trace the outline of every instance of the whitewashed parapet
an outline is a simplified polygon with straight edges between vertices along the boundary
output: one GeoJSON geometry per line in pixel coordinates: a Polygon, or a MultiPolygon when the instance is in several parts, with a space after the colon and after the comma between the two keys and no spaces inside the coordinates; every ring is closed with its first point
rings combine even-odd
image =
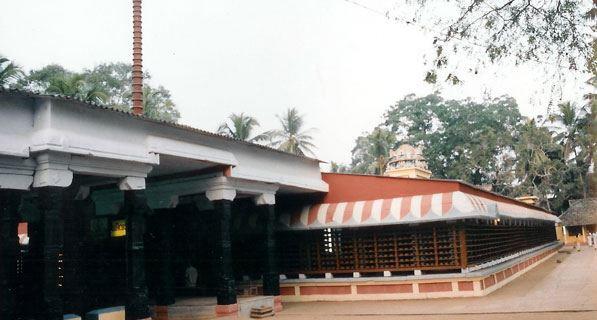
{"type": "Polygon", "coordinates": [[[36,165],[36,162],[31,159],[25,159],[9,156],[0,156],[0,189],[5,189],[28,190],[33,182],[33,176],[36,165]]]}
{"type": "MultiPolygon", "coordinates": [[[[129,177],[146,178],[152,167],[165,168],[160,163],[161,157],[169,156],[165,171],[155,170],[158,174],[173,172],[179,159],[184,165],[180,172],[192,172],[207,168],[231,168],[227,172],[230,178],[269,184],[275,184],[289,192],[324,192],[328,190],[327,184],[322,180],[318,160],[292,155],[265,147],[231,139],[181,125],[165,123],[89,105],[78,101],[32,94],[8,94],[0,92],[0,155],[36,159],[40,154],[51,153],[67,154],[71,157],[67,167],[61,168],[57,166],[37,169],[35,186],[54,184],[67,185],[69,172],[117,178],[129,177]]],[[[12,184],[27,185],[26,178],[21,177],[18,183],[11,177],[12,184]]]]}

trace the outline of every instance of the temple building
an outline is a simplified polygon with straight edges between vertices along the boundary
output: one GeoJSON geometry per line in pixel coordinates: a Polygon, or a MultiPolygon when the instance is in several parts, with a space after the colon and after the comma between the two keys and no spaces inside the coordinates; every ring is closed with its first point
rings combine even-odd
{"type": "Polygon", "coordinates": [[[385,300],[477,296],[485,295],[504,285],[555,253],[561,245],[556,239],[554,226],[558,218],[543,209],[496,194],[459,181],[324,173],[323,180],[329,185],[329,191],[316,200],[282,210],[279,220],[278,239],[280,250],[281,293],[283,301],[385,300]]]}
{"type": "Polygon", "coordinates": [[[421,149],[407,144],[402,144],[398,149],[390,151],[389,159],[384,174],[384,176],[429,179],[432,173],[428,169],[426,159],[423,157],[421,149]]]}
{"type": "Polygon", "coordinates": [[[286,153],[263,146],[236,140],[178,124],[164,122],[66,97],[0,89],[0,298],[0,313],[8,319],[32,319],[57,320],[68,314],[82,315],[93,309],[125,305],[128,319],[143,319],[151,316],[151,305],[171,305],[177,298],[213,297],[213,314],[236,313],[241,306],[237,297],[237,275],[253,274],[262,280],[260,295],[273,297],[267,302],[280,309],[278,275],[276,270],[274,226],[276,198],[328,191],[328,186],[321,178],[318,160],[286,153]],[[231,232],[233,217],[257,212],[264,228],[258,242],[249,244],[260,253],[258,269],[239,262],[243,253],[236,237],[231,232]],[[185,273],[190,265],[197,270],[198,278],[192,289],[185,285],[185,273]],[[19,232],[30,239],[26,248],[19,248],[19,232]],[[20,222],[27,222],[27,232],[17,230],[20,222]]]}
{"type": "MultiPolygon", "coordinates": [[[[80,101],[69,97],[0,89],[0,314],[7,319],[60,320],[66,314],[81,315],[123,305],[128,319],[182,319],[244,313],[255,305],[267,305],[281,311],[283,301],[393,299],[478,296],[490,293],[547,259],[558,249],[554,227],[559,218],[544,210],[458,181],[321,173],[318,160],[176,124],[80,101]]],[[[421,166],[424,160],[417,158],[415,164],[421,166]]]]}

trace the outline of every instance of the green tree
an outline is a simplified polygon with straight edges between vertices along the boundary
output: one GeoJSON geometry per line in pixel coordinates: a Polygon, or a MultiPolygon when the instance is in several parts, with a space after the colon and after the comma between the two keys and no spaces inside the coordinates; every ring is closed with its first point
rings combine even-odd
{"type": "Polygon", "coordinates": [[[271,141],[271,145],[283,151],[299,155],[304,155],[307,153],[313,155],[314,144],[312,143],[313,139],[311,135],[312,129],[304,129],[304,119],[302,114],[301,116],[296,108],[288,108],[284,114],[277,116],[280,122],[282,129],[268,132],[271,141]]]}
{"type": "Polygon", "coordinates": [[[562,146],[562,159],[567,165],[566,176],[569,177],[567,183],[568,191],[563,194],[567,199],[579,195],[586,199],[588,192],[588,188],[590,181],[588,175],[588,171],[593,159],[592,155],[595,144],[595,136],[590,134],[590,128],[593,116],[592,112],[588,109],[590,105],[578,107],[568,102],[559,105],[559,111],[549,116],[549,120],[553,123],[558,124],[560,128],[555,133],[554,139],[562,146]]]}
{"type": "Polygon", "coordinates": [[[255,142],[258,141],[265,140],[268,138],[267,134],[260,134],[253,137],[254,130],[259,126],[259,122],[255,118],[250,116],[243,113],[237,114],[233,113],[228,117],[228,121],[221,124],[216,132],[239,140],[255,142]]]}
{"type": "Polygon", "coordinates": [[[143,86],[143,99],[144,115],[151,118],[171,122],[175,122],[180,118],[180,114],[171,98],[170,92],[162,86],[156,88],[149,86],[143,86]]]}
{"type": "Polygon", "coordinates": [[[399,137],[396,145],[406,143],[423,147],[423,155],[427,158],[429,167],[435,177],[463,180],[473,184],[497,184],[500,188],[510,184],[507,166],[512,164],[510,156],[513,146],[513,136],[516,131],[516,127],[521,117],[515,100],[509,97],[487,100],[479,103],[471,100],[443,100],[437,93],[423,97],[407,96],[389,109],[385,116],[385,124],[399,137]]]}
{"type": "MultiPolygon", "coordinates": [[[[108,97],[106,104],[122,110],[129,110],[132,103],[131,98],[132,68],[130,64],[119,62],[121,63],[104,63],[97,65],[90,69],[85,69],[82,73],[87,82],[95,84],[103,91],[107,93],[108,97]]],[[[144,88],[150,88],[149,92],[144,92],[145,95],[156,90],[144,82],[144,88]]],[[[144,80],[148,81],[152,77],[146,72],[144,72],[144,80]]]]}
{"type": "MultiPolygon", "coordinates": [[[[437,94],[420,97],[410,95],[399,101],[386,112],[384,125],[397,137],[394,147],[404,143],[421,146],[429,167],[435,177],[462,180],[477,185],[490,184],[496,192],[509,196],[536,195],[540,205],[556,212],[563,212],[568,206],[568,200],[589,196],[589,187],[595,183],[588,169],[594,162],[597,137],[596,102],[592,94],[588,94],[589,104],[580,108],[569,103],[560,104],[557,112],[549,116],[547,121],[521,118],[515,99],[504,97],[477,102],[470,100],[444,100],[437,94]]],[[[383,128],[378,126],[372,133],[365,133],[357,138],[352,153],[351,171],[359,173],[379,173],[383,160],[381,156],[389,154],[382,143],[373,141],[384,141],[383,128]]]]}
{"type": "Polygon", "coordinates": [[[378,126],[371,133],[367,133],[357,139],[357,143],[355,147],[352,151],[353,157],[352,159],[353,171],[359,173],[375,174],[380,175],[384,173],[389,157],[389,152],[396,144],[395,134],[386,128],[378,126]]]}
{"type": "Polygon", "coordinates": [[[24,74],[21,68],[13,62],[6,58],[0,55],[0,87],[8,87],[13,85],[19,81],[24,74]]]}
{"type": "Polygon", "coordinates": [[[375,174],[376,165],[375,164],[375,159],[373,155],[369,153],[369,148],[370,144],[369,137],[369,133],[365,131],[361,136],[357,137],[355,141],[355,145],[351,151],[352,155],[352,159],[350,169],[350,171],[354,173],[369,174],[375,174]]]}
{"type": "Polygon", "coordinates": [[[478,69],[507,59],[518,65],[530,61],[542,64],[546,68],[562,73],[571,70],[592,70],[596,62],[589,59],[595,41],[592,36],[595,30],[594,18],[597,14],[595,2],[576,0],[469,0],[437,1],[423,0],[411,2],[397,2],[393,8],[377,11],[388,19],[399,22],[417,26],[432,34],[435,53],[426,57],[430,69],[424,79],[429,82],[444,81],[451,83],[460,83],[461,72],[477,73],[478,69]],[[464,60],[459,57],[463,55],[474,58],[464,60]]]}
{"type": "Polygon", "coordinates": [[[563,173],[565,170],[565,164],[562,158],[562,146],[555,142],[551,132],[545,127],[537,125],[533,118],[520,126],[515,149],[517,160],[515,169],[518,182],[514,190],[514,196],[533,195],[539,197],[539,204],[550,210],[554,207],[550,202],[556,194],[561,192],[563,173]]]}
{"type": "MultiPolygon", "coordinates": [[[[587,128],[588,135],[587,139],[589,140],[588,146],[589,144],[587,159],[588,164],[593,167],[593,171],[596,170],[595,161],[597,157],[597,95],[593,94],[587,95],[589,101],[588,104],[588,108],[591,112],[587,114],[588,124],[588,130],[587,128]]],[[[597,175],[594,173],[590,173],[592,174],[587,173],[587,184],[588,194],[592,197],[597,197],[597,175]]],[[[593,87],[597,89],[597,77],[593,77],[592,83],[593,87]]]]}
{"type": "Polygon", "coordinates": [[[38,69],[32,70],[24,77],[19,81],[19,87],[28,90],[38,92],[46,92],[47,88],[50,86],[50,82],[56,79],[64,79],[70,77],[74,75],[74,73],[57,64],[50,64],[38,69]]]}
{"type": "Polygon", "coordinates": [[[395,146],[396,140],[395,135],[390,131],[386,129],[381,127],[376,127],[373,131],[369,136],[369,154],[371,154],[375,160],[376,167],[375,172],[376,174],[381,175],[384,173],[387,162],[389,158],[389,154],[390,150],[395,146]]]}
{"type": "Polygon", "coordinates": [[[335,173],[349,173],[350,171],[349,167],[347,165],[335,162],[336,161],[331,161],[330,164],[330,172],[335,173]]]}
{"type": "MultiPolygon", "coordinates": [[[[571,152],[578,156],[578,147],[582,147],[580,140],[587,124],[585,123],[585,119],[579,115],[576,107],[569,102],[558,105],[559,111],[549,115],[549,118],[552,123],[556,122],[562,126],[562,132],[558,133],[555,138],[563,147],[563,159],[569,159],[571,152]]],[[[585,112],[585,110],[578,110],[578,111],[585,112]]]]}
{"type": "MultiPolygon", "coordinates": [[[[132,68],[130,64],[122,63],[103,63],[79,73],[68,70],[58,64],[51,64],[39,69],[30,71],[27,76],[19,81],[19,87],[29,90],[73,96],[91,102],[101,103],[123,111],[130,111],[132,104],[131,98],[132,68]]],[[[179,113],[169,91],[162,86],[154,87],[145,81],[144,86],[144,114],[149,117],[170,122],[176,122],[180,117],[179,113]]],[[[150,80],[151,76],[145,71],[144,76],[146,81],[150,80]]]]}

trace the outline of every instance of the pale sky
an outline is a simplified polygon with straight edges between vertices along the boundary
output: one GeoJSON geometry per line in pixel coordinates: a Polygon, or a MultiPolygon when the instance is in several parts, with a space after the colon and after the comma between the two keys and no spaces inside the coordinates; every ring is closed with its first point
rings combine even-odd
{"type": "MultiPolygon", "coordinates": [[[[545,84],[545,73],[540,65],[492,67],[479,75],[466,77],[464,85],[435,87],[423,82],[425,72],[424,55],[432,53],[431,35],[414,27],[389,21],[381,16],[343,0],[236,0],[200,1],[181,0],[167,1],[145,0],[143,4],[144,68],[152,74],[154,84],[160,84],[169,89],[181,113],[181,123],[212,131],[230,114],[244,112],[258,118],[263,131],[278,127],[276,116],[289,107],[296,107],[305,115],[307,127],[315,127],[316,157],[325,161],[350,162],[350,152],[358,135],[380,123],[382,115],[389,106],[409,93],[426,94],[440,89],[447,98],[478,98],[508,94],[517,99],[523,115],[532,116],[545,113],[552,88],[545,84]]],[[[0,52],[28,70],[56,62],[76,72],[103,62],[132,61],[132,0],[55,0],[51,1],[13,0],[2,4],[3,13],[0,22],[0,52]]],[[[579,99],[583,92],[583,77],[572,76],[563,83],[563,99],[579,99]]],[[[390,0],[359,0],[365,5],[384,11],[397,2],[390,0]]]]}

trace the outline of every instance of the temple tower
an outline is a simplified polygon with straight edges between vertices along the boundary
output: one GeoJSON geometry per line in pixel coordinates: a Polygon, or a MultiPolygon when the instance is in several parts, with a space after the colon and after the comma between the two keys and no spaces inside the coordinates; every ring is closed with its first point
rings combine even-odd
{"type": "Polygon", "coordinates": [[[390,151],[390,157],[384,173],[385,176],[396,177],[405,177],[410,178],[429,179],[431,176],[431,171],[428,170],[426,159],[423,157],[421,149],[407,144],[403,144],[398,149],[390,151]]]}

